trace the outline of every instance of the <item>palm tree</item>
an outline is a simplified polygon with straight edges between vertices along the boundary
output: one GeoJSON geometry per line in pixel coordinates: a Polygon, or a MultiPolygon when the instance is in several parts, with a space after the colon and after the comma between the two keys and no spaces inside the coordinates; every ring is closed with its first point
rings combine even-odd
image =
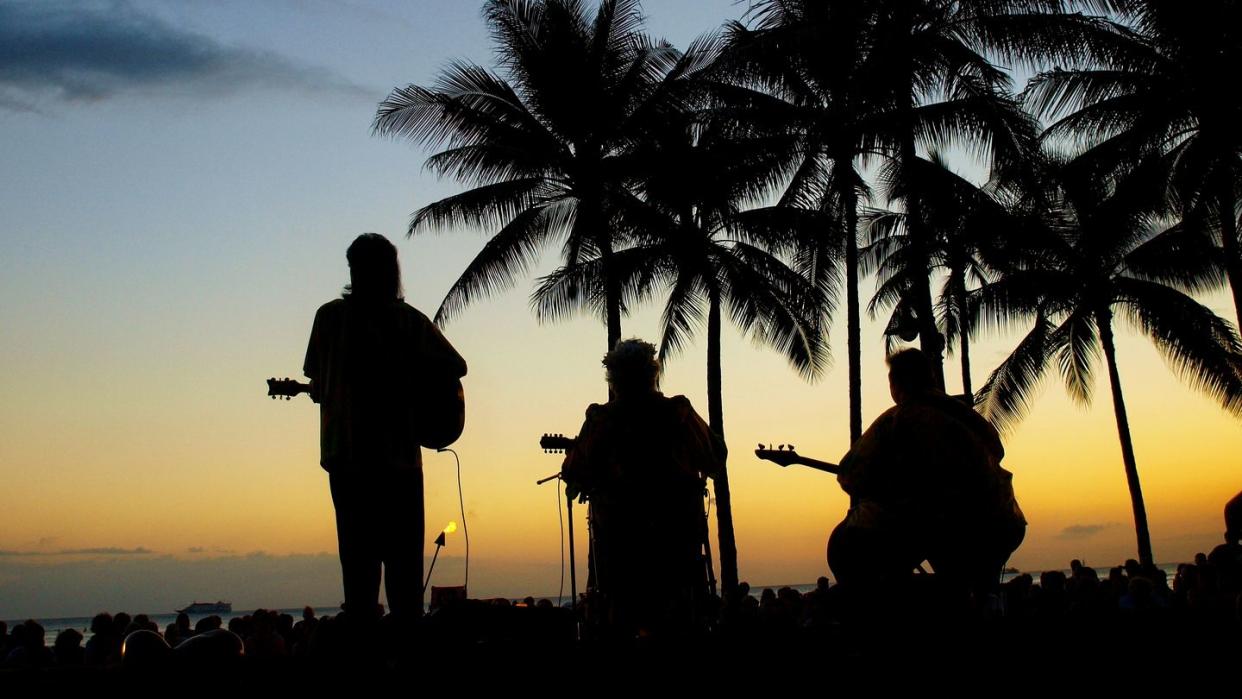
{"type": "Polygon", "coordinates": [[[1060,4],[1028,0],[948,1],[876,0],[874,51],[885,58],[876,62],[868,79],[876,84],[877,98],[887,117],[875,134],[891,162],[890,171],[895,178],[911,180],[898,189],[905,211],[907,259],[914,266],[904,273],[906,298],[902,300],[903,309],[914,317],[922,350],[930,357],[942,388],[945,339],[938,328],[931,289],[931,267],[927,264],[935,255],[935,235],[924,209],[932,204],[924,199],[916,183],[920,145],[935,150],[957,145],[989,158],[994,171],[1006,171],[1033,156],[1037,130],[1034,120],[1008,95],[1010,80],[1007,73],[988,58],[988,51],[1013,54],[1008,48],[1028,33],[1032,10],[1060,4]]]}
{"type": "Polygon", "coordinates": [[[1089,146],[1088,153],[1105,163],[1124,169],[1147,157],[1161,158],[1170,174],[1169,180],[1184,216],[1206,223],[1200,229],[1219,237],[1223,262],[1232,293],[1238,322],[1242,326],[1242,251],[1239,246],[1237,211],[1239,177],[1242,173],[1242,134],[1237,127],[1242,118],[1242,94],[1218,77],[1242,72],[1242,3],[1233,0],[1180,4],[1146,0],[1116,0],[1112,2],[1080,2],[1084,7],[1108,9],[1110,18],[1060,17],[1061,32],[1076,38],[1071,50],[1061,51],[1070,68],[1055,67],[1034,77],[1025,93],[1036,112],[1054,120],[1048,131],[1051,138],[1089,146]]]}
{"type": "MultiPolygon", "coordinates": [[[[739,208],[762,199],[777,183],[787,164],[788,139],[741,139],[735,133],[697,123],[693,115],[670,122],[634,152],[643,176],[635,182],[635,198],[621,210],[635,245],[615,252],[626,305],[651,297],[658,289],[668,290],[662,318],[660,356],[662,363],[680,351],[706,319],[708,411],[710,427],[724,440],[721,350],[722,316],[725,309],[741,331],[782,352],[799,373],[808,379],[818,376],[826,364],[827,352],[819,319],[831,312],[831,300],[770,251],[785,239],[774,235],[771,216],[751,217],[764,225],[746,226],[748,219],[739,208]]],[[[603,272],[601,259],[563,268],[545,278],[532,300],[540,317],[554,320],[602,298],[603,272]],[[596,290],[584,297],[578,289],[596,290]]],[[[714,476],[722,589],[728,597],[738,588],[738,568],[727,467],[714,476]]]]}
{"type": "Polygon", "coordinates": [[[620,339],[622,307],[619,281],[611,271],[614,246],[616,204],[624,198],[623,157],[650,124],[679,109],[678,82],[696,68],[669,45],[652,41],[641,32],[642,18],[637,0],[603,0],[592,19],[581,0],[489,0],[483,9],[505,76],[465,62],[450,64],[432,87],[410,86],[394,89],[378,110],[372,129],[378,135],[408,139],[439,150],[425,165],[439,176],[451,175],[471,188],[421,208],[412,215],[408,234],[473,226],[492,236],[447,293],[435,320],[444,324],[473,301],[507,287],[532,266],[540,249],[560,243],[566,266],[593,255],[603,260],[605,272],[605,311],[609,349],[620,339]]]}
{"type": "Polygon", "coordinates": [[[990,282],[993,274],[986,259],[1005,244],[1022,224],[1020,217],[1011,212],[1005,202],[1007,185],[995,180],[981,187],[954,172],[941,152],[933,151],[927,159],[916,158],[911,176],[886,178],[885,188],[889,202],[912,199],[903,189],[916,186],[929,239],[916,247],[910,234],[909,215],[905,210],[877,210],[867,213],[868,246],[863,250],[864,271],[877,273],[877,289],[867,309],[872,317],[884,310],[891,311],[886,331],[891,353],[897,337],[910,341],[918,331],[917,315],[911,305],[913,286],[926,283],[926,277],[916,271],[926,269],[941,275],[942,286],[936,306],[938,330],[946,340],[946,348],[959,354],[963,394],[973,399],[970,359],[970,342],[973,330],[968,302],[972,291],[990,282]],[[916,255],[926,255],[924,259],[909,259],[916,255]]]}
{"type": "Polygon", "coordinates": [[[873,3],[847,0],[762,0],[751,5],[751,28],[736,22],[727,28],[728,47],[718,65],[718,76],[724,84],[718,93],[728,113],[760,133],[785,133],[799,136],[801,143],[794,153],[793,174],[778,204],[790,219],[803,223],[796,266],[827,297],[835,296],[840,285],[836,261],[844,256],[847,325],[850,441],[856,441],[862,432],[861,375],[861,321],[858,285],[858,207],[869,191],[859,171],[860,162],[874,153],[870,137],[877,114],[873,111],[871,63],[881,59],[872,51],[870,28],[874,21],[873,3]]]}
{"type": "MultiPolygon", "coordinates": [[[[844,248],[848,324],[851,440],[861,435],[861,335],[858,290],[858,205],[869,191],[856,166],[882,156],[897,163],[914,161],[919,144],[935,147],[955,143],[990,155],[994,169],[1004,170],[1027,158],[1034,145],[1035,124],[1004,91],[1009,82],[1006,73],[986,59],[985,49],[1018,56],[1041,52],[1020,48],[1028,11],[1060,5],[1052,0],[990,0],[986,2],[910,2],[906,0],[768,0],[752,5],[754,29],[732,24],[726,74],[740,84],[763,91],[764,96],[740,95],[735,100],[751,107],[745,118],[766,128],[782,126],[805,136],[798,170],[781,204],[833,214],[834,226],[821,230],[803,256],[809,273],[823,275],[815,251],[833,252],[844,248]]],[[[931,357],[941,357],[942,341],[936,326],[929,284],[930,268],[908,269],[908,285],[905,306],[917,316],[921,342],[931,357]]],[[[917,248],[931,245],[914,188],[906,188],[911,240],[917,248]]],[[[919,251],[908,259],[927,260],[931,252],[919,251]]],[[[835,285],[835,279],[815,277],[822,286],[835,285]]]]}
{"type": "Polygon", "coordinates": [[[1180,375],[1236,413],[1242,413],[1242,375],[1238,374],[1241,344],[1233,326],[1187,295],[1217,286],[1224,280],[1221,267],[1208,242],[1192,228],[1171,221],[1160,196],[1164,181],[1140,170],[1119,181],[1109,180],[1084,158],[1062,166],[1048,176],[1054,187],[1045,197],[1046,236],[1026,258],[979,292],[979,320],[998,328],[1019,319],[1034,319],[1034,326],[1008,358],[989,376],[977,399],[983,413],[1002,428],[1011,425],[1029,406],[1032,392],[1054,359],[1072,398],[1084,404],[1091,399],[1096,366],[1101,350],[1107,367],[1124,466],[1132,502],[1140,561],[1150,565],[1153,557],[1145,509],[1116,358],[1113,323],[1118,314],[1150,338],[1180,375]]]}

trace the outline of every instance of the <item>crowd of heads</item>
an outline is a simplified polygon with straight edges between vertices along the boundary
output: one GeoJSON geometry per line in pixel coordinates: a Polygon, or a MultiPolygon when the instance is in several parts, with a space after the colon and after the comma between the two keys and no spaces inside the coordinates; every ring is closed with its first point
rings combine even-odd
{"type": "MultiPolygon", "coordinates": [[[[1218,547],[1210,554],[1198,553],[1193,563],[1180,564],[1172,577],[1158,567],[1131,560],[1101,572],[1075,559],[1068,570],[1047,570],[1037,576],[1026,573],[1016,575],[1000,585],[996,593],[982,603],[958,608],[958,612],[1005,623],[1015,628],[1094,628],[1102,631],[1131,624],[1158,626],[1162,624],[1187,625],[1230,633],[1242,633],[1242,546],[1226,544],[1218,547]]],[[[766,588],[754,596],[746,583],[741,583],[738,597],[721,608],[718,629],[730,636],[770,637],[809,632],[817,634],[857,621],[859,599],[821,577],[815,589],[803,593],[790,587],[766,588]]],[[[920,586],[914,584],[904,589],[892,588],[879,604],[900,608],[902,600],[893,599],[892,593],[918,595],[920,586]]],[[[913,603],[927,604],[925,596],[913,603]]]]}
{"type": "MultiPolygon", "coordinates": [[[[389,650],[402,646],[394,637],[416,633],[411,629],[379,626],[357,629],[345,613],[320,616],[307,606],[299,619],[288,613],[262,609],[224,621],[219,615],[203,617],[193,624],[184,612],[162,630],[146,615],[100,613],[92,619],[89,640],[77,629],[64,629],[48,648],[44,627],[33,619],[9,627],[0,621],[0,667],[7,669],[45,669],[59,667],[103,667],[158,662],[175,662],[178,655],[219,663],[228,657],[262,663],[301,658],[316,662],[342,660],[358,650],[359,631],[389,650]]],[[[1211,625],[1227,633],[1242,630],[1242,546],[1234,540],[1179,566],[1172,580],[1162,569],[1132,560],[1103,572],[1074,559],[1069,569],[1017,575],[999,586],[989,613],[1018,627],[1115,629],[1127,623],[1185,622],[1211,625]]],[[[730,600],[716,600],[704,631],[724,637],[761,640],[802,635],[823,636],[850,624],[853,599],[823,576],[812,590],[803,593],[791,587],[765,588],[755,594],[745,581],[730,600]]],[[[557,608],[551,600],[528,597],[520,601],[487,600],[487,607],[528,608],[534,613],[549,613],[557,608]]]]}
{"type": "Polygon", "coordinates": [[[1238,575],[1242,568],[1242,559],[1222,555],[1228,552],[1219,547],[1211,556],[1199,553],[1194,563],[1180,564],[1172,578],[1160,568],[1130,560],[1103,573],[1077,560],[1071,562],[1071,571],[1045,571],[1037,581],[1029,573],[1018,576],[1003,585],[1003,596],[1009,616],[1052,623],[1063,621],[1070,623],[1106,623],[1130,620],[1166,621],[1179,620],[1236,626],[1242,622],[1242,587],[1238,575]]]}
{"type": "Polygon", "coordinates": [[[47,648],[44,627],[34,619],[16,624],[10,632],[5,623],[0,621],[0,667],[8,669],[44,669],[54,667],[108,667],[131,663],[149,664],[154,660],[166,659],[170,661],[180,652],[182,658],[201,658],[206,654],[216,660],[228,655],[258,658],[278,658],[309,655],[315,644],[323,642],[320,626],[332,626],[332,617],[318,618],[311,607],[305,607],[299,621],[289,614],[263,609],[229,619],[227,625],[219,615],[204,616],[192,624],[189,616],[182,612],[162,630],[146,614],[98,613],[91,621],[88,641],[80,630],[73,628],[61,630],[51,648],[47,648]]]}

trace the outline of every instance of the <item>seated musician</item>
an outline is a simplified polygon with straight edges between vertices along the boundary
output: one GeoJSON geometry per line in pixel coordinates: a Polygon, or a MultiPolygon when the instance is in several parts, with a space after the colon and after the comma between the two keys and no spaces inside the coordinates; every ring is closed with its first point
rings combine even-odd
{"type": "Polygon", "coordinates": [[[606,405],[591,404],[574,447],[568,453],[562,471],[571,495],[580,494],[589,499],[594,558],[594,585],[604,622],[615,636],[682,634],[694,628],[706,589],[706,563],[701,554],[706,535],[703,499],[705,477],[715,473],[724,460],[724,446],[683,396],[667,397],[658,391],[659,366],[654,345],[633,338],[619,342],[603,359],[613,397],[606,405]]]}
{"type": "Polygon", "coordinates": [[[1010,475],[999,466],[1004,452],[997,430],[968,405],[936,388],[930,363],[921,351],[911,348],[888,357],[890,391],[896,405],[880,415],[841,461],[838,481],[852,497],[851,511],[830,537],[828,555],[830,566],[841,584],[894,581],[909,575],[914,568],[926,559],[941,579],[978,591],[995,586],[1004,563],[1025,535],[1025,522],[1012,495],[1010,475]]]}

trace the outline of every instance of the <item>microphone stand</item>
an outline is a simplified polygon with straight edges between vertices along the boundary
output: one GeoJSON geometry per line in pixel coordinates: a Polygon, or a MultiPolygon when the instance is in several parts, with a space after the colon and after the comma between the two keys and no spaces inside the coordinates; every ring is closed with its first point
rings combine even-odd
{"type": "MultiPolygon", "coordinates": [[[[577,619],[577,597],[574,537],[573,502],[573,498],[566,494],[568,526],[570,574],[571,582],[571,609],[574,613],[575,619],[577,619]]],[[[561,482],[561,473],[559,472],[551,476],[538,480],[535,485],[540,485],[555,480],[561,482]]]]}

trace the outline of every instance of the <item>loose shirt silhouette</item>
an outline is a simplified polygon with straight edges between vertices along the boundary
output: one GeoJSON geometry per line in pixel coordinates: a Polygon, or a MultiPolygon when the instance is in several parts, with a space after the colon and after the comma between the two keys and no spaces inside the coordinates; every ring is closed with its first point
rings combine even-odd
{"type": "Polygon", "coordinates": [[[683,396],[668,398],[656,391],[590,406],[574,447],[568,454],[562,470],[572,492],[581,491],[591,500],[591,530],[594,544],[597,592],[602,596],[605,616],[622,633],[687,625],[705,591],[706,571],[701,549],[706,534],[702,499],[705,477],[717,473],[724,460],[724,446],[683,396]]]}
{"type": "MultiPolygon", "coordinates": [[[[946,572],[976,579],[995,573],[1024,537],[1025,521],[1013,495],[1009,473],[999,466],[1005,452],[997,432],[981,415],[957,399],[936,391],[908,397],[879,416],[841,461],[838,482],[854,500],[849,513],[833,538],[846,547],[846,530],[859,534],[851,543],[881,551],[862,551],[863,558],[849,557],[869,567],[885,557],[899,570],[907,571],[926,558],[940,574],[946,572]]],[[[840,579],[840,556],[834,556],[830,546],[829,556],[840,579]]]]}
{"type": "Polygon", "coordinates": [[[322,306],[316,314],[304,366],[305,375],[312,380],[312,396],[321,407],[321,466],[330,473],[340,468],[388,469],[422,466],[418,427],[420,415],[437,407],[427,405],[419,386],[433,376],[463,377],[467,370],[465,361],[424,314],[400,300],[376,304],[339,298],[322,306]]]}
{"type": "Polygon", "coordinates": [[[425,315],[400,300],[371,301],[349,298],[326,303],[316,313],[304,366],[305,375],[312,380],[312,398],[321,405],[321,466],[328,471],[335,510],[346,607],[351,617],[369,619],[376,615],[382,566],[389,605],[394,613],[407,617],[421,614],[422,598],[424,516],[419,423],[432,411],[449,407],[433,405],[422,387],[435,378],[459,378],[466,373],[466,363],[425,315]]]}

